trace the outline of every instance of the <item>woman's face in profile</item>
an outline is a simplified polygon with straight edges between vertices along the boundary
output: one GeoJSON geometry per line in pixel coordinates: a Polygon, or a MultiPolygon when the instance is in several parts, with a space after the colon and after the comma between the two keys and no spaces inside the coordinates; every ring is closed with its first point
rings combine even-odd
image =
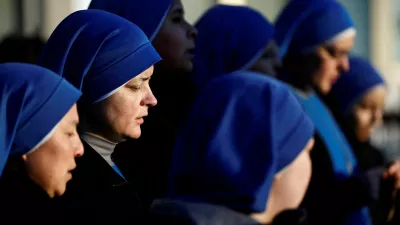
{"type": "Polygon", "coordinates": [[[386,95],[386,88],[383,84],[368,91],[354,107],[352,113],[354,120],[354,129],[355,135],[358,141],[363,142],[367,141],[370,137],[375,129],[380,125],[382,121],[385,101],[386,95]]]}
{"type": "Polygon", "coordinates": [[[326,95],[331,91],[332,87],[338,79],[341,73],[349,71],[349,53],[353,47],[355,39],[355,35],[350,35],[352,36],[345,37],[330,44],[325,46],[321,46],[316,50],[316,54],[319,59],[319,64],[315,71],[313,72],[311,80],[314,87],[318,89],[321,94],[326,95]]]}
{"type": "Polygon", "coordinates": [[[167,16],[153,42],[153,44],[157,51],[164,60],[159,63],[162,65],[173,71],[187,72],[191,72],[193,68],[193,64],[192,61],[194,57],[195,42],[195,38],[197,34],[197,30],[190,24],[186,20],[184,16],[184,9],[180,0],[173,0],[173,3],[167,16]]]}
{"type": "Polygon", "coordinates": [[[66,189],[66,184],[72,178],[71,171],[76,168],[75,158],[79,157],[83,155],[83,146],[81,141],[77,132],[77,126],[79,121],[76,104],[74,105],[58,124],[55,129],[50,139],[33,151],[22,156],[28,176],[43,189],[47,192],[50,197],[59,196],[63,195],[66,189]]]}
{"type": "Polygon", "coordinates": [[[97,126],[100,127],[92,131],[110,141],[118,143],[129,138],[138,139],[141,135],[141,125],[145,122],[145,118],[148,114],[148,108],[157,105],[157,100],[153,94],[150,87],[149,82],[152,76],[154,70],[154,66],[151,66],[144,71],[119,88],[117,92],[105,99],[92,105],[91,115],[86,115],[86,117],[91,117],[93,126],[97,126]]]}

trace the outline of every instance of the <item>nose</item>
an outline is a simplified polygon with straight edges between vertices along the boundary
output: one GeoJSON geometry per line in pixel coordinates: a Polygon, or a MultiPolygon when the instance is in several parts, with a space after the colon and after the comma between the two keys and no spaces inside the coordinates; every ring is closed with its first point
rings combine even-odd
{"type": "Polygon", "coordinates": [[[144,99],[143,100],[143,105],[145,105],[149,107],[153,107],[157,105],[157,100],[153,93],[152,92],[150,88],[149,88],[145,95],[144,99]]]}
{"type": "Polygon", "coordinates": [[[75,155],[74,153],[75,158],[81,157],[84,153],[84,148],[82,143],[80,139],[78,138],[76,143],[74,147],[75,153],[74,151],[75,155]]]}
{"type": "Polygon", "coordinates": [[[193,39],[197,37],[198,33],[198,31],[195,27],[188,23],[188,36],[189,38],[193,38],[193,39]]]}
{"type": "Polygon", "coordinates": [[[349,62],[349,58],[348,55],[344,55],[346,56],[342,56],[344,57],[340,59],[340,65],[342,72],[348,72],[350,68],[349,62]]]}

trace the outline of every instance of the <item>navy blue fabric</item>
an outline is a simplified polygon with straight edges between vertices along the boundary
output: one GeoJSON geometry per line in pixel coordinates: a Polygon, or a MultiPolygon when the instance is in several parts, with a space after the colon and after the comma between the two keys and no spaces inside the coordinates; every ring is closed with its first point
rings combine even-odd
{"type": "MultiPolygon", "coordinates": [[[[356,174],[358,170],[357,160],[347,140],[332,116],[328,109],[315,93],[306,97],[300,94],[296,95],[303,106],[305,111],[311,119],[315,125],[316,133],[320,136],[326,147],[331,159],[333,170],[335,173],[335,178],[337,182],[343,181],[356,174]]],[[[369,225],[371,222],[367,207],[364,207],[354,212],[349,216],[344,224],[361,225],[369,225]]]]}
{"type": "Polygon", "coordinates": [[[37,64],[39,65],[48,68],[64,77],[83,92],[82,101],[86,103],[93,103],[101,100],[107,97],[114,91],[145,70],[159,61],[160,57],[144,33],[134,24],[125,19],[110,13],[99,10],[81,10],[70,15],[59,24],[47,42],[37,64]]]}
{"type": "Polygon", "coordinates": [[[49,70],[34,65],[18,63],[6,63],[0,65],[0,89],[1,91],[0,102],[0,175],[1,175],[9,155],[17,157],[27,153],[35,147],[57,124],[77,101],[81,95],[81,92],[75,88],[61,77],[49,70]]]}
{"type": "Polygon", "coordinates": [[[173,0],[92,0],[89,6],[89,9],[98,9],[102,10],[107,11],[120,16],[134,23],[141,28],[150,40],[153,41],[169,12],[173,2],[173,0]]]}
{"type": "Polygon", "coordinates": [[[354,26],[350,16],[345,8],[336,0],[291,0],[278,17],[275,23],[276,34],[275,37],[280,47],[280,53],[281,57],[284,57],[289,49],[295,53],[303,53],[311,50],[315,47],[331,39],[341,32],[349,28],[353,28],[354,26]]]}
{"type": "Polygon", "coordinates": [[[378,72],[371,63],[366,60],[362,58],[353,56],[349,59],[350,71],[343,73],[336,83],[333,87],[331,93],[334,97],[337,102],[339,109],[338,113],[344,116],[349,113],[350,113],[355,104],[370,90],[379,85],[384,85],[384,81],[378,72]]]}
{"type": "Polygon", "coordinates": [[[196,46],[194,62],[194,69],[192,77],[195,83],[200,86],[204,84],[211,78],[238,70],[244,70],[251,66],[257,59],[261,57],[264,50],[274,34],[274,28],[262,14],[248,7],[240,6],[217,5],[207,11],[194,26],[198,31],[198,35],[196,38],[196,46]]]}
{"type": "Polygon", "coordinates": [[[293,161],[302,150],[313,135],[314,128],[312,123],[306,115],[295,97],[285,85],[274,79],[261,74],[240,71],[215,78],[208,83],[199,96],[190,115],[189,123],[178,135],[177,144],[173,156],[169,184],[169,197],[178,199],[223,205],[242,212],[259,212],[264,211],[273,179],[276,173],[284,168],[293,161]]]}

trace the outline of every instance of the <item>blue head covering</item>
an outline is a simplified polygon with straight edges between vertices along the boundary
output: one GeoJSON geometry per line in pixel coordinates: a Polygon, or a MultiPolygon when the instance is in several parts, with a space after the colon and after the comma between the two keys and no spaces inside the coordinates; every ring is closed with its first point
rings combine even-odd
{"type": "Polygon", "coordinates": [[[106,11],[120,16],[134,23],[141,28],[150,40],[153,41],[168,14],[168,13],[173,2],[173,0],[92,0],[89,6],[89,9],[98,9],[106,11]]]}
{"type": "Polygon", "coordinates": [[[196,38],[196,48],[195,53],[193,79],[197,85],[201,85],[213,77],[239,70],[247,69],[262,55],[263,51],[273,36],[274,32],[274,28],[262,14],[248,7],[240,6],[217,5],[206,12],[194,26],[199,32],[196,38]]]}
{"type": "Polygon", "coordinates": [[[349,59],[350,69],[348,72],[343,73],[337,82],[332,89],[332,94],[337,102],[339,107],[339,112],[343,115],[349,113],[354,106],[368,91],[377,86],[384,84],[384,81],[375,68],[366,60],[359,57],[352,57],[349,59]]]}
{"type": "Polygon", "coordinates": [[[343,32],[354,27],[353,23],[350,16],[345,8],[340,3],[335,0],[291,0],[279,16],[275,24],[276,33],[275,37],[281,49],[281,56],[284,57],[289,49],[296,53],[303,53],[312,50],[319,45],[332,40],[333,39],[343,32]]]}
{"type": "Polygon", "coordinates": [[[187,200],[212,203],[226,206],[230,208],[244,212],[260,212],[264,210],[274,175],[293,161],[302,150],[313,135],[313,126],[310,120],[303,111],[297,100],[283,84],[271,78],[250,72],[241,71],[218,77],[208,83],[195,103],[188,125],[178,137],[170,173],[170,197],[187,200]]]}
{"type": "Polygon", "coordinates": [[[4,168],[6,162],[9,155],[18,157],[29,152],[41,142],[57,124],[77,101],[82,93],[56,74],[46,69],[33,65],[18,63],[7,63],[5,64],[0,64],[0,88],[1,92],[0,101],[0,176],[4,168]]]}
{"type": "Polygon", "coordinates": [[[82,10],[72,14],[62,21],[55,30],[46,44],[37,64],[39,65],[48,68],[64,77],[83,92],[82,100],[86,103],[92,103],[100,101],[112,95],[117,89],[161,59],[143,32],[134,24],[122,18],[107,12],[99,10],[82,10]]]}

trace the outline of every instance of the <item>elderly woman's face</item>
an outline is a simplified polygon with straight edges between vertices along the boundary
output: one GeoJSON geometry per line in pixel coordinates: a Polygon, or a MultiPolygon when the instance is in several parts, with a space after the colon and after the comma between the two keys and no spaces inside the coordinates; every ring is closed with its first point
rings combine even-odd
{"type": "Polygon", "coordinates": [[[77,132],[77,126],[79,121],[76,104],[75,104],[58,124],[54,132],[49,140],[32,152],[27,154],[23,155],[23,160],[29,177],[46,191],[50,197],[61,196],[65,191],[67,182],[72,178],[71,171],[76,168],[75,158],[83,155],[83,146],[77,132]]]}
{"type": "Polygon", "coordinates": [[[332,87],[338,79],[341,73],[349,70],[349,61],[348,59],[349,53],[353,47],[355,39],[355,35],[350,35],[334,42],[331,44],[326,46],[322,46],[317,49],[316,53],[320,61],[319,66],[312,75],[312,82],[314,86],[318,89],[320,93],[325,95],[329,93],[332,87]]]}
{"type": "Polygon", "coordinates": [[[106,133],[112,133],[112,135],[105,135],[103,136],[111,141],[118,142],[122,141],[128,138],[139,138],[141,134],[141,130],[140,126],[144,123],[144,119],[148,114],[148,108],[156,105],[157,101],[152,92],[149,85],[149,81],[154,71],[154,66],[151,66],[143,72],[132,79],[122,87],[114,94],[97,104],[100,104],[100,117],[102,123],[105,123],[105,127],[111,130],[106,133]]]}

